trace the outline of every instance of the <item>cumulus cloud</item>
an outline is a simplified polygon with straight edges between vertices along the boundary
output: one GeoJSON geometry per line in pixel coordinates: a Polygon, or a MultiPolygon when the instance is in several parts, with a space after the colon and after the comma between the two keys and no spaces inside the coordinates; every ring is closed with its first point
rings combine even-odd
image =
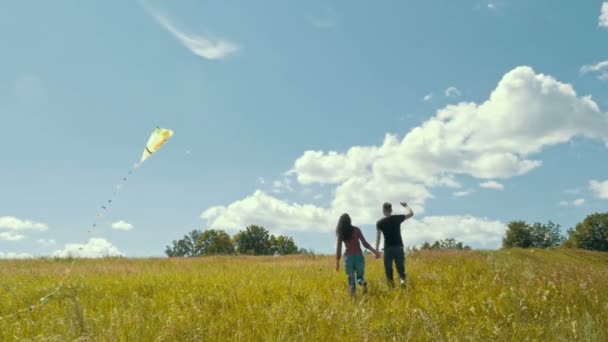
{"type": "Polygon", "coordinates": [[[482,188],[491,189],[502,190],[504,189],[504,185],[498,182],[494,181],[486,181],[488,182],[483,182],[478,185],[482,188]]]}
{"type": "Polygon", "coordinates": [[[430,216],[426,217],[421,220],[409,220],[402,224],[404,244],[411,246],[427,242],[431,243],[441,239],[453,238],[475,248],[488,249],[494,249],[500,247],[506,229],[506,225],[500,221],[484,218],[480,218],[469,215],[462,216],[430,216]]]}
{"type": "Polygon", "coordinates": [[[601,7],[601,13],[600,13],[598,25],[599,27],[608,28],[608,1],[606,2],[604,2],[601,7]]]}
{"type": "Polygon", "coordinates": [[[295,162],[289,173],[302,185],[320,184],[334,187],[333,197],[325,208],[307,204],[289,203],[260,191],[229,205],[210,208],[202,214],[211,226],[222,228],[241,227],[255,223],[286,230],[331,231],[335,225],[335,220],[343,212],[351,213],[356,224],[374,224],[381,213],[380,204],[388,200],[394,203],[405,200],[411,205],[417,217],[424,213],[424,205],[432,196],[431,190],[436,187],[460,188],[457,176],[469,176],[482,180],[485,187],[499,189],[502,185],[497,180],[523,175],[543,164],[532,157],[547,147],[567,142],[577,136],[608,141],[608,117],[590,97],[579,97],[571,85],[560,82],[551,76],[537,73],[530,67],[524,66],[513,69],[504,75],[486,101],[479,103],[465,102],[447,106],[437,111],[435,115],[400,138],[388,133],[380,145],[354,146],[344,152],[332,151],[305,151],[295,162]]]}
{"type": "Polygon", "coordinates": [[[580,72],[582,74],[587,74],[589,73],[596,74],[598,79],[603,80],[608,80],[608,60],[604,60],[596,63],[595,64],[585,65],[581,67],[580,72]]]}
{"type": "Polygon", "coordinates": [[[208,228],[235,229],[242,229],[251,224],[261,225],[268,229],[279,230],[285,229],[296,231],[328,231],[332,230],[330,216],[328,210],[308,204],[302,205],[295,203],[287,203],[269,195],[259,190],[250,196],[226,206],[218,206],[209,208],[202,213],[201,217],[208,221],[208,228]]]}
{"type": "Polygon", "coordinates": [[[0,252],[0,259],[22,259],[33,258],[33,256],[31,254],[27,253],[18,253],[10,252],[6,253],[4,252],[0,252]]]}
{"type": "Polygon", "coordinates": [[[596,197],[602,199],[608,199],[608,180],[604,181],[592,180],[589,183],[589,188],[596,197]]]}
{"type": "Polygon", "coordinates": [[[446,97],[456,97],[461,96],[461,92],[458,88],[451,86],[447,88],[444,93],[446,97]]]}
{"type": "Polygon", "coordinates": [[[25,220],[21,219],[11,216],[2,216],[0,219],[0,240],[15,241],[25,238],[25,231],[45,231],[49,228],[46,224],[29,220],[25,220]]]}
{"type": "Polygon", "coordinates": [[[235,44],[225,39],[214,39],[201,35],[188,34],[180,30],[170,22],[166,16],[152,11],[152,14],[156,21],[169,32],[184,46],[196,55],[211,60],[218,60],[223,59],[239,51],[239,47],[235,44]]]}
{"type": "Polygon", "coordinates": [[[125,221],[121,220],[116,222],[115,221],[112,225],[112,228],[116,230],[130,231],[131,230],[134,228],[133,225],[125,221]]]}
{"type": "Polygon", "coordinates": [[[111,256],[123,256],[125,255],[108,241],[102,238],[92,238],[85,244],[70,243],[65,245],[64,249],[54,251],[52,254],[53,257],[59,257],[61,258],[70,257],[97,258],[111,256]]]}

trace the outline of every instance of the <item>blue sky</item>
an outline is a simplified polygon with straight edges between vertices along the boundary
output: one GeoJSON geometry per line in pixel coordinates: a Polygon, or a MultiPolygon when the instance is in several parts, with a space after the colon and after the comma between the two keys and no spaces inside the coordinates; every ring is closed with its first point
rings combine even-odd
{"type": "Polygon", "coordinates": [[[335,223],[342,212],[348,212],[370,241],[374,239],[374,227],[383,201],[408,201],[417,215],[402,228],[409,245],[451,236],[479,248],[498,248],[507,222],[518,219],[559,223],[565,231],[591,213],[605,211],[608,198],[607,153],[608,125],[608,3],[594,1],[559,3],[542,0],[448,1],[385,1],[380,4],[361,1],[272,1],[260,2],[192,1],[168,2],[142,0],[84,3],[77,1],[42,2],[23,1],[4,4],[0,16],[0,39],[3,45],[0,66],[0,116],[4,129],[0,139],[0,257],[62,255],[83,245],[87,255],[120,254],[137,257],[163,255],[164,247],[193,229],[220,228],[233,233],[249,224],[261,224],[273,232],[293,236],[298,245],[323,253],[333,252],[335,223]],[[169,142],[132,175],[94,231],[88,232],[96,213],[139,157],[151,130],[158,125],[176,131],[169,142]]]}

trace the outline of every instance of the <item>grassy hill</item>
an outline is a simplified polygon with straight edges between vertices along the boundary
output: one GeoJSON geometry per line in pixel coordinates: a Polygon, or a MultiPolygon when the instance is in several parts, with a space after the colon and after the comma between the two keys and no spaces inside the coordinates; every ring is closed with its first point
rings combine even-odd
{"type": "MultiPolygon", "coordinates": [[[[193,259],[112,259],[78,260],[67,285],[46,303],[18,316],[0,319],[0,341],[22,340],[139,341],[206,341],[210,340],[269,341],[394,340],[465,341],[469,340],[608,341],[608,254],[571,250],[514,250],[495,251],[424,251],[408,256],[406,260],[409,283],[407,290],[389,289],[384,282],[382,261],[369,256],[366,262],[366,277],[371,288],[368,295],[357,294],[354,300],[348,295],[343,268],[336,274],[334,256],[265,257],[213,257],[193,259]]],[[[0,317],[29,306],[54,288],[71,261],[44,259],[40,260],[0,260],[0,317]]]]}

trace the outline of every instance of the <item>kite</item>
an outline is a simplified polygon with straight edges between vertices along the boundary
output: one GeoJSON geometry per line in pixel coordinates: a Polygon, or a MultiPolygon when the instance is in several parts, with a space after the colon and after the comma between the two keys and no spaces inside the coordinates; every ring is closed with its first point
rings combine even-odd
{"type": "Polygon", "coordinates": [[[142,154],[140,162],[137,164],[138,166],[142,163],[154,153],[158,151],[167,140],[173,135],[173,131],[169,129],[161,128],[157,127],[151,134],[144,150],[142,154]]]}

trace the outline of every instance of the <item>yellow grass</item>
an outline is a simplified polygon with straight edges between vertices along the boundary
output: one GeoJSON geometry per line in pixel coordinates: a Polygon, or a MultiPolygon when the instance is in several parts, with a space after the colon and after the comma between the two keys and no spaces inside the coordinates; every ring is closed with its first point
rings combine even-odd
{"type": "MultiPolygon", "coordinates": [[[[360,341],[527,341],[608,341],[608,254],[569,250],[508,250],[492,252],[422,252],[408,256],[406,261],[410,287],[405,291],[388,288],[383,279],[382,260],[366,259],[366,275],[371,292],[365,297],[358,291],[356,299],[349,298],[343,266],[338,274],[334,271],[335,258],[330,256],[264,257],[215,257],[192,259],[113,259],[79,260],[66,287],[44,305],[19,316],[0,320],[0,341],[26,340],[31,341],[327,341],[339,340],[360,341]]],[[[0,260],[0,317],[30,305],[54,287],[70,260],[0,260]]]]}

